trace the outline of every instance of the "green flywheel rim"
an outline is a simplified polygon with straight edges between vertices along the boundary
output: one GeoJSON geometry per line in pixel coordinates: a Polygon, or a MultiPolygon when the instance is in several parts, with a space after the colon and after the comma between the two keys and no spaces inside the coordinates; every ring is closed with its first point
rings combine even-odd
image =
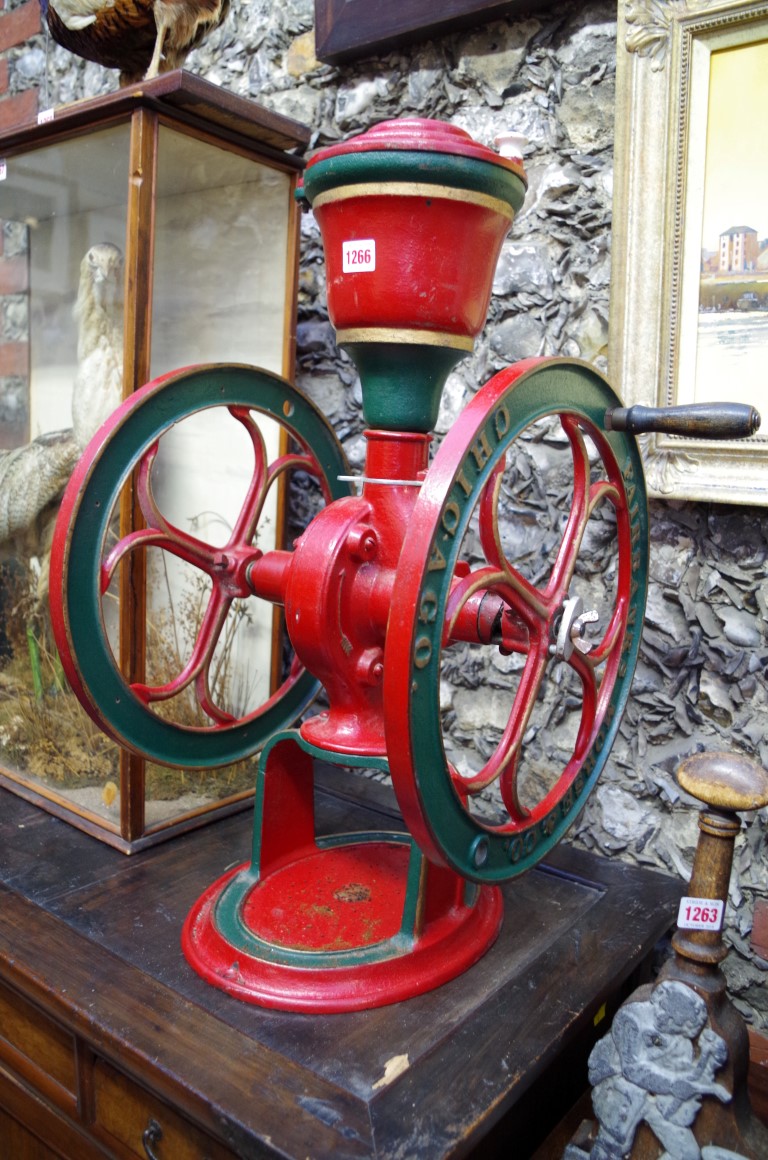
{"type": "Polygon", "coordinates": [[[157,380],[138,391],[117,413],[82,481],[70,517],[62,584],[62,607],[69,647],[80,680],[90,702],[89,711],[118,743],[161,764],[205,768],[228,764],[250,757],[275,733],[291,724],[314,698],[320,683],[305,670],[266,706],[232,724],[192,729],[161,718],[137,697],[118,668],[110,646],[103,617],[99,570],[114,505],[133,468],[154,442],[179,421],[211,407],[243,406],[277,420],[315,458],[332,500],[351,494],[349,484],[338,479],[349,471],[343,451],[325,416],[296,388],[279,376],[259,368],[234,364],[195,367],[157,380]]]}
{"type": "Polygon", "coordinates": [[[412,561],[421,560],[415,584],[404,583],[391,619],[413,624],[408,665],[402,676],[390,672],[393,703],[401,689],[399,704],[408,704],[408,745],[399,744],[391,757],[393,781],[407,825],[437,857],[467,878],[481,882],[503,882],[531,868],[557,844],[580,813],[605,764],[626,706],[639,651],[648,582],[648,511],[641,457],[634,437],[605,429],[605,411],[622,404],[606,380],[588,364],[566,359],[542,359],[500,372],[477,395],[438,451],[419,501],[428,517],[420,523],[416,508],[400,560],[404,578],[412,561]],[[463,537],[482,491],[511,443],[534,421],[556,415],[570,415],[585,421],[587,435],[592,428],[623,490],[624,516],[623,580],[628,596],[624,633],[613,684],[601,722],[576,776],[544,816],[505,827],[486,824],[466,809],[454,787],[443,742],[440,707],[442,635],[454,569],[461,556],[463,537]],[[472,446],[481,434],[486,461],[475,457],[472,446]],[[417,615],[420,608],[429,608],[429,617],[417,615]]]}

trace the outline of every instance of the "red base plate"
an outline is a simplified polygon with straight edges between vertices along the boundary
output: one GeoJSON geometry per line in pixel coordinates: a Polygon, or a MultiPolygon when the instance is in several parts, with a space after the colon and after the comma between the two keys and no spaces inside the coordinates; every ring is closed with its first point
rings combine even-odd
{"type": "Polygon", "coordinates": [[[305,853],[255,883],[248,863],[229,872],[212,885],[191,909],[182,933],[182,947],[188,962],[206,981],[243,1000],[267,1007],[310,1013],[342,1012],[379,1007],[424,993],[463,973],[485,953],[497,936],[502,920],[502,899],[497,887],[482,886],[471,904],[456,904],[455,897],[424,902],[424,912],[429,916],[415,939],[402,932],[410,846],[402,842],[350,842],[305,853]]]}

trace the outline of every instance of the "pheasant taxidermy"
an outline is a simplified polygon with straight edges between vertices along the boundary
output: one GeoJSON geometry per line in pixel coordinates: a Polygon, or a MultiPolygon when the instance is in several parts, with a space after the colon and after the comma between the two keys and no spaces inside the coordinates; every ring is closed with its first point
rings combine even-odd
{"type": "Polygon", "coordinates": [[[120,70],[120,86],[147,79],[181,66],[189,53],[223,22],[229,9],[230,0],[40,0],[41,9],[51,35],[56,42],[73,53],[108,68],[120,70]]]}

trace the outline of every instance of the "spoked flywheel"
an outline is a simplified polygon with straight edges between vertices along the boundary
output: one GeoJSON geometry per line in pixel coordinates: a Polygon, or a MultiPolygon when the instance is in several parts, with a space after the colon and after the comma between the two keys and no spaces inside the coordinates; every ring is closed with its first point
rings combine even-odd
{"type": "Polygon", "coordinates": [[[276,645],[273,604],[253,598],[250,574],[268,556],[267,592],[270,567],[279,573],[285,512],[306,506],[309,519],[315,507],[350,493],[348,484],[338,481],[349,469],[331,426],[302,393],[277,375],[246,365],[199,366],[156,379],[134,394],[112,416],[90,443],[68,486],[59,515],[51,561],[51,606],[56,642],[72,688],[96,723],[117,742],[158,762],[200,768],[235,762],[253,754],[271,735],[293,722],[313,697],[319,683],[276,645]],[[121,655],[116,607],[126,568],[133,604],[146,590],[145,629],[140,641],[141,667],[121,655]],[[126,502],[139,510],[138,526],[121,536],[119,515],[126,502]]]}
{"type": "Polygon", "coordinates": [[[648,542],[647,509],[640,456],[633,437],[606,429],[605,414],[620,402],[606,381],[587,364],[562,359],[526,361],[500,372],[478,392],[440,447],[420,492],[398,566],[387,639],[384,696],[387,742],[394,785],[408,827],[430,858],[478,881],[502,881],[529,868],[551,849],[579,813],[605,762],[626,702],[637,657],[647,586],[648,542]],[[440,696],[450,686],[452,698],[440,696]]]}

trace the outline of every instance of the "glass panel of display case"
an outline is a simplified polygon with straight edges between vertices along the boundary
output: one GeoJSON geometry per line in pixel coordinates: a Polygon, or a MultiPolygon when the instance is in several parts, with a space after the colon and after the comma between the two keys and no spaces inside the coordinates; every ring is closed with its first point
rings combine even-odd
{"type": "MultiPolygon", "coordinates": [[[[161,125],[159,137],[152,326],[152,376],[192,363],[235,362],[255,364],[280,374],[283,370],[286,339],[284,315],[291,180],[288,174],[161,125]]],[[[222,548],[231,534],[254,470],[254,453],[246,431],[224,408],[214,408],[179,422],[162,440],[153,469],[153,496],[163,516],[176,527],[212,546],[222,548]]],[[[168,552],[147,552],[147,602],[146,647],[147,680],[154,685],[168,683],[188,663],[208,605],[211,584],[206,575],[168,552]]],[[[272,605],[252,599],[234,601],[220,635],[211,672],[214,687],[210,690],[217,709],[238,719],[262,704],[271,694],[275,623],[272,605]]],[[[146,785],[147,825],[160,824],[173,816],[253,789],[256,765],[251,761],[217,770],[201,771],[147,764],[146,785]]],[[[192,697],[155,708],[185,726],[197,728],[214,725],[192,697]]],[[[273,487],[258,526],[258,546],[265,551],[276,546],[278,491],[273,487]]],[[[269,463],[279,454],[279,427],[267,417],[257,416],[269,463]]]]}
{"type": "Polygon", "coordinates": [[[215,361],[252,363],[281,374],[286,340],[284,316],[291,179],[285,172],[161,125],[159,134],[152,329],[152,376],[159,375],[184,364],[215,361]]]}
{"type": "Polygon", "coordinates": [[[129,124],[123,124],[82,137],[56,143],[8,159],[0,192],[1,249],[0,275],[0,763],[11,775],[47,791],[65,794],[76,809],[101,808],[118,778],[119,755],[114,745],[95,728],[66,685],[51,635],[47,596],[50,543],[60,496],[84,447],[101,422],[121,402],[123,349],[123,251],[126,231],[129,124]]]}

